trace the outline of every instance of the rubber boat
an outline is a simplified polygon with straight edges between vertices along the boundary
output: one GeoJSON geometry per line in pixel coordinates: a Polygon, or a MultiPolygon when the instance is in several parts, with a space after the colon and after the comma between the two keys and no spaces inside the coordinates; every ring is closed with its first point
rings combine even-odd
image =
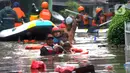
{"type": "Polygon", "coordinates": [[[7,29],[0,31],[0,41],[9,41],[7,40],[11,41],[20,40],[18,39],[22,40],[31,38],[32,39],[40,40],[45,39],[46,35],[49,33],[51,33],[51,30],[54,25],[55,27],[55,24],[50,21],[46,20],[42,20],[38,19],[40,20],[34,20],[30,22],[26,23],[23,24],[23,25],[16,27],[8,29],[7,29]]]}

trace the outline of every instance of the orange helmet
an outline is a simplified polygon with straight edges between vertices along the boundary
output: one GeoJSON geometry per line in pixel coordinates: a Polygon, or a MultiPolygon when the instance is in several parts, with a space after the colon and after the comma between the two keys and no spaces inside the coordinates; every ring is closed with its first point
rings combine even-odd
{"type": "Polygon", "coordinates": [[[84,10],[84,7],[83,6],[79,6],[78,8],[78,12],[80,12],[84,10]]]}
{"type": "Polygon", "coordinates": [[[42,2],[41,6],[42,8],[47,9],[48,7],[48,3],[46,2],[42,2]]]}
{"type": "Polygon", "coordinates": [[[104,9],[101,8],[96,8],[96,13],[98,13],[104,9]]]}

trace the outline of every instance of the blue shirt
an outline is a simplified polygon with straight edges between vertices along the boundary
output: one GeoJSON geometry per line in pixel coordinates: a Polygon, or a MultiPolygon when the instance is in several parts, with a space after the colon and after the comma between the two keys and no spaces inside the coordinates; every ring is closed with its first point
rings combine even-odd
{"type": "Polygon", "coordinates": [[[54,44],[59,44],[60,42],[60,38],[57,38],[55,36],[53,40],[54,44]]]}

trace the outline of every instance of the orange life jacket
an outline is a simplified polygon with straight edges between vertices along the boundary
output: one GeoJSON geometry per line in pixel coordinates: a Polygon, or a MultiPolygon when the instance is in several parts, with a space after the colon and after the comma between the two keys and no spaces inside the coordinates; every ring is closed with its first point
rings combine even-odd
{"type": "Polygon", "coordinates": [[[110,12],[106,13],[103,14],[107,17],[115,16],[114,15],[114,13],[110,12]]]}
{"type": "Polygon", "coordinates": [[[92,22],[92,26],[97,26],[96,22],[93,18],[92,22]]]}
{"type": "Polygon", "coordinates": [[[82,19],[84,23],[84,25],[88,25],[89,24],[88,15],[86,14],[84,14],[82,19]]]}
{"type": "Polygon", "coordinates": [[[105,15],[101,16],[100,17],[100,24],[104,23],[106,20],[106,19],[105,15]]]}
{"type": "Polygon", "coordinates": [[[50,20],[51,18],[51,13],[48,9],[44,9],[40,12],[40,16],[39,14],[40,18],[42,18],[44,20],[50,20]]]}
{"type": "Polygon", "coordinates": [[[100,17],[100,22],[101,24],[107,21],[107,18],[114,16],[115,15],[111,12],[107,13],[105,13],[101,16],[100,17]]]}
{"type": "Polygon", "coordinates": [[[20,18],[25,17],[25,16],[24,12],[19,8],[21,7],[16,7],[12,9],[16,12],[16,13],[19,19],[20,18]]]}
{"type": "Polygon", "coordinates": [[[37,20],[38,19],[38,15],[30,15],[30,21],[37,20]]]}
{"type": "MultiPolygon", "coordinates": [[[[16,13],[18,17],[18,19],[23,18],[21,17],[25,17],[25,15],[23,11],[22,11],[20,7],[16,7],[12,9],[16,12],[16,13]]],[[[21,23],[15,23],[14,26],[17,27],[23,24],[21,23]]]]}

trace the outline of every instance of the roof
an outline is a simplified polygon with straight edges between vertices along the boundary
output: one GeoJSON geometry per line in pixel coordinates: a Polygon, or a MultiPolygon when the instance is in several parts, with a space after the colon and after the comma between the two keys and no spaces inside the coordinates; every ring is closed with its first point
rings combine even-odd
{"type": "MultiPolygon", "coordinates": [[[[75,1],[82,5],[89,5],[102,4],[108,4],[107,0],[72,0],[75,1]]],[[[53,5],[66,6],[65,3],[66,2],[69,0],[53,0],[53,5]]]]}

